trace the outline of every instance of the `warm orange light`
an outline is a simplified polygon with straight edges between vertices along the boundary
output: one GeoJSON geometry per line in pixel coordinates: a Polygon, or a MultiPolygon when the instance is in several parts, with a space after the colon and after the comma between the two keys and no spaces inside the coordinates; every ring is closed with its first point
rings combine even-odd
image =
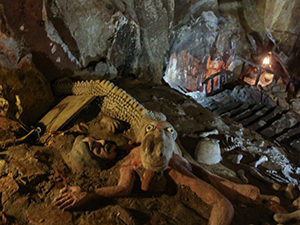
{"type": "Polygon", "coordinates": [[[269,65],[270,63],[270,56],[268,56],[263,59],[263,63],[261,64],[265,65],[269,65]]]}

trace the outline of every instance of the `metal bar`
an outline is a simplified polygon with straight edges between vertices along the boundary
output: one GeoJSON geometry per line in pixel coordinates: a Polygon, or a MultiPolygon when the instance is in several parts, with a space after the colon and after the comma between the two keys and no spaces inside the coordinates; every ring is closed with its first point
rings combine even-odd
{"type": "Polygon", "coordinates": [[[241,76],[242,74],[241,80],[243,80],[243,82],[246,74],[246,68],[248,67],[248,63],[246,62],[244,62],[242,71],[241,76]]]}
{"type": "Polygon", "coordinates": [[[255,81],[255,85],[256,87],[258,83],[261,75],[261,70],[259,67],[257,74],[257,76],[255,81]]]}
{"type": "Polygon", "coordinates": [[[224,77],[223,75],[224,80],[224,84],[226,84],[228,79],[228,75],[229,77],[228,73],[225,73],[224,77]]]}
{"type": "Polygon", "coordinates": [[[212,78],[213,78],[220,75],[220,74],[225,73],[227,72],[224,70],[222,70],[218,72],[211,75],[203,81],[201,82],[203,83],[207,83],[209,79],[210,80],[212,78]]]}
{"type": "Polygon", "coordinates": [[[210,94],[213,92],[214,88],[214,81],[215,80],[211,79],[211,81],[210,85],[211,83],[210,88],[211,86],[210,90],[210,94]]]}
{"type": "Polygon", "coordinates": [[[217,88],[220,89],[221,87],[221,83],[222,75],[221,73],[218,77],[217,84],[218,85],[217,88]]]}
{"type": "Polygon", "coordinates": [[[272,71],[257,64],[251,62],[245,59],[238,56],[235,56],[242,61],[244,61],[246,63],[258,68],[259,69],[263,70],[269,73],[280,76],[281,77],[283,76],[272,71]]]}
{"type": "Polygon", "coordinates": [[[205,82],[203,85],[203,90],[205,95],[207,95],[207,84],[205,82]]]}
{"type": "Polygon", "coordinates": [[[216,72],[218,73],[215,73],[211,75],[203,81],[201,82],[204,83],[208,83],[209,80],[219,75],[220,73],[221,72],[216,72]]]}

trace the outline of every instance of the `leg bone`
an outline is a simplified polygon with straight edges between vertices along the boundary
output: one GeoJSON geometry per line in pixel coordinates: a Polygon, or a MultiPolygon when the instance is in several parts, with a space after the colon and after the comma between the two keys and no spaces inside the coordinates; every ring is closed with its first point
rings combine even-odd
{"type": "Polygon", "coordinates": [[[293,191],[294,187],[295,186],[291,183],[289,183],[285,189],[285,195],[288,199],[292,200],[295,199],[293,191]]]}
{"type": "Polygon", "coordinates": [[[298,197],[298,198],[294,200],[292,204],[294,205],[292,206],[296,206],[299,210],[300,208],[300,197],[298,197]]]}
{"type": "Polygon", "coordinates": [[[274,220],[278,223],[285,223],[291,220],[298,220],[296,221],[300,220],[300,210],[297,210],[291,213],[278,213],[274,214],[273,219],[274,217],[274,220]]]}

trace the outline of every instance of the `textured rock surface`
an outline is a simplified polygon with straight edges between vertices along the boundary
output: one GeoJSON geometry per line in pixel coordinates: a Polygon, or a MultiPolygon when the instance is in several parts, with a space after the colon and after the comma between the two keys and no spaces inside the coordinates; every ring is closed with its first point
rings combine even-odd
{"type": "Polygon", "coordinates": [[[6,32],[9,36],[13,36],[19,40],[24,40],[24,45],[22,49],[21,55],[24,55],[28,53],[32,53],[33,60],[39,70],[45,74],[49,80],[52,80],[59,77],[63,74],[68,74],[66,70],[74,70],[79,67],[72,63],[59,45],[54,45],[47,36],[45,29],[45,22],[42,16],[42,0],[14,0],[8,1],[4,0],[0,0],[1,6],[4,12],[2,15],[1,20],[6,23],[5,27],[7,27],[6,32]]]}
{"type": "Polygon", "coordinates": [[[164,58],[169,48],[169,42],[168,38],[173,18],[174,2],[170,0],[166,1],[162,1],[158,0],[154,1],[95,1],[68,1],[56,0],[47,4],[43,15],[46,21],[46,30],[48,37],[64,48],[70,59],[81,67],[87,67],[99,62],[105,63],[109,69],[107,73],[115,69],[120,73],[131,73],[142,77],[148,80],[153,80],[159,83],[163,73],[164,63],[164,58]]]}
{"type": "Polygon", "coordinates": [[[272,34],[276,40],[283,44],[293,47],[296,43],[300,34],[300,22],[299,18],[300,14],[300,2],[296,0],[266,0],[265,3],[264,14],[260,15],[264,22],[266,29],[269,29],[272,34]]]}
{"type": "MultiPolygon", "coordinates": [[[[1,24],[2,39],[0,49],[5,54],[0,56],[1,64],[16,66],[18,61],[28,53],[32,53],[32,60],[37,68],[51,81],[59,77],[72,74],[75,70],[80,70],[79,75],[88,72],[101,78],[113,79],[118,76],[126,76],[131,75],[160,84],[165,68],[167,75],[171,81],[178,80],[186,90],[194,90],[198,88],[199,82],[206,73],[207,61],[210,56],[212,61],[224,61],[224,65],[230,62],[230,57],[235,54],[255,62],[260,59],[264,52],[274,50],[289,74],[293,77],[298,77],[300,70],[297,66],[298,58],[296,49],[299,32],[299,1],[245,0],[222,1],[212,0],[157,0],[153,1],[131,0],[116,0],[112,1],[104,0],[81,1],[45,0],[14,0],[8,1],[0,0],[1,24]],[[19,47],[16,40],[24,40],[22,48],[19,47]]],[[[232,69],[238,77],[241,70],[241,65],[232,69]]],[[[49,88],[38,88],[48,94],[49,88]]]]}
{"type": "Polygon", "coordinates": [[[190,55],[204,63],[207,58],[207,52],[211,52],[217,58],[223,57],[234,52],[246,58],[253,54],[259,54],[264,50],[269,50],[268,42],[275,43],[280,47],[280,58],[289,65],[289,70],[293,70],[292,62],[298,58],[293,52],[298,40],[299,14],[299,3],[295,0],[288,1],[256,0],[228,1],[206,0],[157,0],[153,1],[115,0],[70,1],[56,0],[52,1],[44,0],[15,0],[7,1],[1,0],[4,18],[10,26],[12,31],[24,39],[29,51],[33,52],[33,60],[41,71],[51,80],[79,69],[86,69],[90,72],[101,77],[105,76],[109,78],[130,74],[159,83],[161,80],[169,53],[183,51],[182,46],[178,47],[178,41],[181,40],[190,55]],[[203,20],[212,27],[207,29],[198,29],[203,20]],[[216,23],[213,18],[206,18],[203,13],[212,12],[217,19],[216,23]],[[190,50],[197,46],[204,49],[190,50]],[[190,37],[181,39],[183,34],[190,37]],[[212,37],[209,41],[205,36],[212,37]]]}
{"type": "Polygon", "coordinates": [[[212,10],[210,11],[217,12],[218,10],[218,1],[216,0],[177,0],[176,2],[175,0],[174,19],[174,24],[175,28],[178,26],[184,25],[190,21],[199,17],[203,11],[207,11],[212,10]]]}
{"type": "Polygon", "coordinates": [[[184,89],[191,91],[199,90],[200,87],[199,82],[204,79],[208,67],[209,67],[208,63],[211,59],[212,64],[215,62],[221,62],[225,65],[231,55],[242,55],[247,58],[251,52],[251,46],[245,36],[245,32],[237,17],[220,17],[212,11],[203,11],[200,16],[190,21],[176,30],[172,43],[172,47],[170,50],[170,57],[166,72],[165,80],[173,86],[179,86],[184,89]]]}
{"type": "Polygon", "coordinates": [[[9,27],[4,18],[0,22],[3,32],[0,32],[0,77],[2,105],[2,116],[19,117],[26,123],[31,124],[37,120],[51,107],[54,102],[54,98],[49,84],[43,75],[36,68],[32,61],[31,55],[24,56],[22,53],[24,47],[21,42],[16,40],[11,32],[9,27]]]}
{"type": "Polygon", "coordinates": [[[240,4],[241,9],[243,12],[244,21],[252,31],[255,31],[267,36],[274,41],[287,47],[291,50],[297,45],[296,41],[297,41],[299,34],[299,28],[300,24],[299,22],[300,2],[296,0],[242,0],[240,4]]]}
{"type": "Polygon", "coordinates": [[[273,50],[279,53],[279,57],[287,68],[287,69],[291,76],[299,79],[299,74],[300,70],[298,67],[296,62],[300,60],[296,50],[299,48],[300,6],[300,2],[296,0],[262,0],[264,1],[256,0],[243,0],[244,17],[245,17],[246,22],[251,29],[256,32],[262,37],[262,41],[266,43],[268,39],[274,46],[273,50]]]}
{"type": "Polygon", "coordinates": [[[9,103],[9,116],[14,117],[19,117],[27,124],[31,124],[37,121],[54,103],[54,98],[50,86],[47,81],[44,77],[35,67],[32,63],[30,58],[23,58],[23,60],[19,63],[17,68],[8,67],[0,66],[0,83],[3,85],[4,93],[6,93],[5,98],[9,103]]]}

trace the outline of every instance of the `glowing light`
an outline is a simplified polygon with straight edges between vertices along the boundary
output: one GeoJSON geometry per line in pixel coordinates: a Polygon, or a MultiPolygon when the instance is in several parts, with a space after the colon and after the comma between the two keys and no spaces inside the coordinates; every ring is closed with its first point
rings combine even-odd
{"type": "Polygon", "coordinates": [[[261,64],[265,65],[269,65],[270,63],[270,56],[268,56],[263,59],[263,63],[261,64]]]}

